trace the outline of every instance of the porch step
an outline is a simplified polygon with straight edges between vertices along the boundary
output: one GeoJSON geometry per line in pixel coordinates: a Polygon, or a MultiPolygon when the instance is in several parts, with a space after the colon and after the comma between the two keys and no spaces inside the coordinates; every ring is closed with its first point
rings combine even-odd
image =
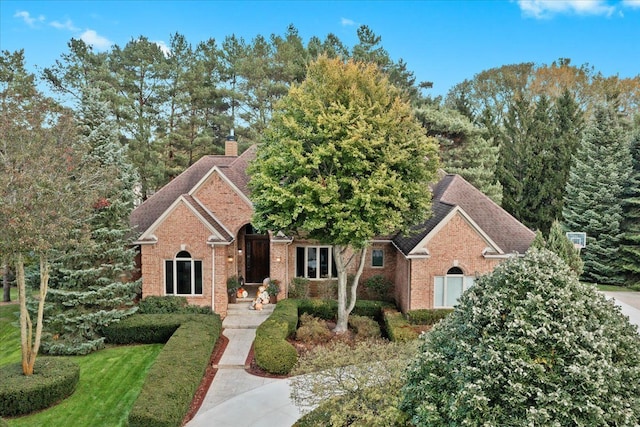
{"type": "Polygon", "coordinates": [[[227,309],[227,315],[223,321],[222,328],[233,329],[255,329],[265,320],[269,317],[275,308],[275,304],[268,304],[264,305],[263,310],[254,310],[250,309],[251,305],[251,300],[247,301],[240,301],[234,304],[228,304],[227,309]]]}

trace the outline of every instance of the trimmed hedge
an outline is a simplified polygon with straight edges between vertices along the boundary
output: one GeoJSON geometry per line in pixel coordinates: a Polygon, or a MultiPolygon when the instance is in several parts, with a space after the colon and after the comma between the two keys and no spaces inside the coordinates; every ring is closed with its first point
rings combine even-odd
{"type": "Polygon", "coordinates": [[[69,359],[41,357],[36,360],[34,368],[34,375],[24,377],[21,363],[6,365],[0,368],[0,376],[2,380],[0,384],[0,416],[17,416],[27,414],[47,408],[71,395],[75,390],[80,377],[80,366],[69,359]]]}
{"type": "Polygon", "coordinates": [[[186,297],[178,296],[148,296],[139,302],[138,307],[138,314],[213,314],[210,306],[204,306],[189,305],[186,297]]]}
{"type": "Polygon", "coordinates": [[[293,334],[296,330],[298,322],[298,306],[299,300],[287,299],[279,302],[271,315],[256,329],[256,337],[254,341],[254,355],[257,365],[261,368],[270,373],[279,375],[288,374],[293,368],[297,362],[298,356],[296,350],[286,339],[293,334]]]}
{"type": "Polygon", "coordinates": [[[215,345],[220,335],[222,327],[220,317],[216,315],[181,315],[182,321],[180,326],[166,343],[163,349],[150,369],[139,396],[133,406],[128,419],[130,427],[162,427],[179,426],[189,409],[194,395],[198,388],[206,370],[215,345]]]}
{"type": "Polygon", "coordinates": [[[132,344],[136,343],[141,344],[166,343],[185,320],[189,316],[196,316],[194,315],[156,314],[136,314],[119,322],[111,324],[102,331],[107,343],[114,344],[132,344]]]}
{"type": "Polygon", "coordinates": [[[189,409],[194,395],[201,382],[222,328],[220,317],[216,314],[137,314],[119,322],[111,325],[104,331],[109,342],[121,344],[140,343],[166,343],[147,375],[141,391],[131,410],[128,420],[130,427],[172,427],[179,426],[189,409]]]}
{"type": "Polygon", "coordinates": [[[453,312],[453,309],[420,309],[418,310],[411,310],[407,312],[407,318],[410,324],[419,325],[433,325],[437,323],[448,315],[453,312]]]}
{"type": "Polygon", "coordinates": [[[388,336],[391,341],[400,342],[405,342],[413,340],[417,338],[418,334],[411,326],[403,314],[395,309],[384,309],[384,321],[388,336]]]}
{"type": "MultiPolygon", "coordinates": [[[[305,299],[297,300],[300,314],[306,313],[319,318],[327,320],[332,320],[337,318],[337,310],[338,306],[337,301],[333,300],[305,299]]],[[[395,307],[393,304],[387,302],[368,300],[357,300],[354,308],[351,314],[355,315],[371,317],[380,321],[383,308],[395,307]]]]}

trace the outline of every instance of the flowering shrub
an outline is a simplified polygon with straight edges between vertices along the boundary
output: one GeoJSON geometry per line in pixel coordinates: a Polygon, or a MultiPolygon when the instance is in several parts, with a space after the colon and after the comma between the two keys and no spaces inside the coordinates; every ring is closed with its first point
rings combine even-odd
{"type": "Polygon", "coordinates": [[[423,336],[420,351],[406,372],[407,382],[403,389],[402,409],[406,411],[415,425],[443,426],[456,425],[564,426],[571,425],[606,426],[634,426],[640,424],[640,335],[612,302],[608,301],[591,286],[581,284],[577,278],[557,256],[548,251],[531,250],[522,258],[514,258],[497,267],[493,274],[483,277],[462,296],[454,312],[423,336]]]}

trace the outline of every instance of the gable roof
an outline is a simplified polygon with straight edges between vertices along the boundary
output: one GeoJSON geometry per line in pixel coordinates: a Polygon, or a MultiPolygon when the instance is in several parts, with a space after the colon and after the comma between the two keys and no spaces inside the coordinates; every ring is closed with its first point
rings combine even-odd
{"type": "Polygon", "coordinates": [[[182,195],[189,194],[213,168],[217,168],[230,181],[248,198],[249,192],[248,186],[249,178],[246,173],[247,166],[255,156],[255,146],[247,150],[239,156],[230,156],[210,155],[204,156],[167,184],[131,212],[130,224],[134,229],[137,236],[141,235],[182,195]]]}
{"type": "Polygon", "coordinates": [[[445,174],[432,188],[433,199],[432,204],[433,216],[423,223],[412,228],[412,232],[407,235],[397,235],[393,240],[396,246],[407,256],[455,207],[459,207],[480,229],[485,235],[497,245],[502,254],[523,253],[528,249],[535,236],[534,232],[529,229],[480,191],[460,176],[455,174],[445,174]]]}

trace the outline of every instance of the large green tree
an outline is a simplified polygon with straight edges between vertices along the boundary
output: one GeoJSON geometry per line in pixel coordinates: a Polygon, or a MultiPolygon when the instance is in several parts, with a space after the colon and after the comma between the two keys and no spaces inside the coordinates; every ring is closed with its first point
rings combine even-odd
{"type": "Polygon", "coordinates": [[[41,343],[45,299],[47,295],[51,255],[60,250],[78,245],[86,235],[84,226],[92,202],[96,201],[106,177],[101,175],[96,163],[86,156],[86,146],[77,142],[76,128],[69,112],[41,94],[36,88],[34,76],[25,71],[23,51],[12,53],[3,51],[0,57],[0,100],[2,108],[0,126],[0,251],[14,261],[19,294],[22,364],[24,375],[31,375],[41,343]],[[33,321],[27,309],[27,302],[24,259],[26,254],[33,254],[39,258],[40,283],[36,317],[33,321]]]}
{"type": "Polygon", "coordinates": [[[426,136],[420,124],[414,117],[410,105],[376,66],[327,58],[323,56],[309,66],[306,78],[302,84],[293,86],[279,105],[250,169],[252,194],[255,210],[253,221],[259,229],[300,235],[332,246],[338,275],[338,332],[346,332],[348,316],[355,304],[358,280],[364,266],[367,248],[374,237],[406,229],[429,216],[430,200],[428,185],[434,179],[438,163],[437,142],[426,136]],[[347,292],[347,270],[356,262],[356,275],[347,292]]]}
{"type": "Polygon", "coordinates": [[[85,354],[101,347],[104,341],[100,329],[106,325],[132,313],[134,300],[139,291],[139,281],[133,281],[135,250],[131,244],[132,233],[129,224],[129,217],[134,205],[137,174],[127,158],[126,148],[119,143],[117,130],[105,102],[100,100],[97,88],[89,87],[84,89],[84,98],[76,119],[79,130],[78,143],[87,149],[87,157],[109,172],[110,178],[97,199],[91,202],[90,217],[81,227],[88,228],[89,237],[81,247],[62,252],[51,268],[51,282],[45,320],[43,347],[44,352],[56,354],[85,354]]]}
{"type": "Polygon", "coordinates": [[[496,177],[496,171],[498,159],[498,147],[486,138],[482,128],[475,125],[465,116],[456,110],[435,105],[426,104],[415,110],[416,117],[422,122],[428,136],[437,138],[440,146],[440,154],[442,165],[446,172],[459,174],[493,200],[499,204],[502,197],[502,188],[496,177]]]}
{"type": "Polygon", "coordinates": [[[630,149],[632,160],[632,169],[624,188],[622,208],[623,212],[622,228],[623,234],[620,257],[623,270],[625,271],[627,284],[638,287],[640,284],[640,128],[634,132],[631,142],[630,149]]]}
{"type": "Polygon", "coordinates": [[[621,124],[621,119],[614,106],[599,106],[595,111],[591,122],[586,129],[571,172],[567,187],[563,215],[565,227],[570,231],[587,233],[587,246],[582,252],[584,263],[584,271],[583,278],[589,282],[616,285],[622,285],[625,281],[619,267],[619,253],[620,249],[622,212],[622,199],[624,186],[631,172],[631,155],[629,149],[629,136],[621,124]]]}

